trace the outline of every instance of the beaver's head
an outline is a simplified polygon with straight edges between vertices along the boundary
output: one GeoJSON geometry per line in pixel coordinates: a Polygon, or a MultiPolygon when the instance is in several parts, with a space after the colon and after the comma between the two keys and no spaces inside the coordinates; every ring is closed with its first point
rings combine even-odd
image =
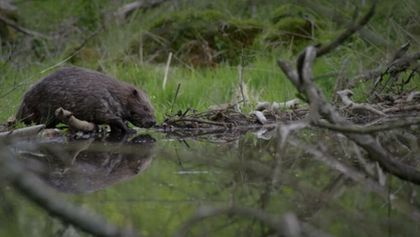
{"type": "Polygon", "coordinates": [[[154,113],[154,109],[150,102],[150,101],[146,93],[139,89],[132,87],[131,86],[130,91],[128,98],[127,106],[128,112],[127,120],[136,126],[148,128],[153,126],[156,122],[154,113]]]}

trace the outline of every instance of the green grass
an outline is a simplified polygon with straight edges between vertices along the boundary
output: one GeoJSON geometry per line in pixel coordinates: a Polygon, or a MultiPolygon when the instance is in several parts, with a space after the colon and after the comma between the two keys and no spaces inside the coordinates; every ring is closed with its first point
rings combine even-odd
{"type": "MultiPolygon", "coordinates": [[[[173,64],[170,69],[168,81],[165,89],[162,88],[165,66],[148,63],[137,55],[128,54],[128,50],[132,42],[139,39],[140,35],[157,19],[168,11],[180,10],[189,8],[202,9],[213,8],[234,17],[250,17],[249,10],[238,1],[233,3],[221,1],[210,4],[204,1],[197,1],[194,6],[182,1],[176,9],[167,4],[150,11],[134,13],[123,25],[108,20],[104,29],[89,41],[82,50],[66,63],[93,69],[101,69],[106,73],[144,89],[149,95],[156,109],[157,117],[160,123],[168,113],[191,108],[201,111],[206,110],[210,105],[239,102],[238,93],[239,82],[237,65],[220,64],[213,68],[193,68],[186,66],[179,58],[173,58],[173,64]],[[174,104],[175,90],[180,83],[180,92],[174,104]]],[[[50,0],[46,1],[18,1],[20,23],[30,29],[46,33],[57,33],[63,27],[76,29],[57,41],[47,41],[40,44],[20,34],[17,40],[17,52],[9,63],[1,57],[0,62],[0,124],[16,113],[23,94],[31,85],[51,72],[40,73],[44,70],[66,59],[73,50],[82,43],[99,21],[96,10],[102,12],[115,9],[114,2],[92,1],[88,4],[81,0],[60,2],[50,0]],[[33,50],[38,50],[45,55],[36,55],[33,50]]],[[[404,22],[410,21],[412,27],[416,14],[416,9],[420,8],[420,4],[413,0],[405,0],[401,2],[402,8],[397,11],[390,11],[394,5],[391,1],[381,1],[376,16],[366,28],[390,44],[384,46],[367,40],[362,36],[356,35],[348,42],[329,55],[317,60],[314,69],[315,76],[337,73],[342,69],[349,78],[367,69],[373,69],[383,62],[402,44],[408,40],[412,42],[412,52],[420,48],[419,37],[414,30],[409,32],[404,30],[404,22]]],[[[296,91],[275,63],[278,58],[293,60],[301,47],[307,44],[321,42],[327,42],[337,36],[351,19],[355,6],[351,4],[344,4],[338,13],[343,14],[343,22],[338,25],[329,17],[310,9],[310,16],[322,19],[322,26],[312,42],[301,43],[273,49],[263,43],[263,33],[252,52],[254,60],[245,66],[243,76],[246,86],[249,105],[245,111],[250,111],[257,101],[284,101],[295,97],[296,91]]],[[[260,6],[254,19],[265,25],[269,24],[269,18],[273,16],[273,11],[280,4],[266,3],[260,6]]],[[[329,98],[332,94],[336,77],[332,76],[316,80],[329,98]]],[[[356,87],[356,99],[363,100],[369,85],[365,83],[356,87]]],[[[412,82],[411,88],[420,88],[417,76],[412,82]]],[[[1,53],[11,52],[7,45],[1,45],[1,53]]],[[[333,2],[325,0],[325,7],[333,6],[333,2]]],[[[282,1],[283,4],[291,1],[282,1]]]]}
{"type": "MultiPolygon", "coordinates": [[[[144,64],[140,65],[136,64],[124,65],[113,64],[104,66],[106,73],[143,89],[147,92],[156,110],[158,120],[162,121],[166,114],[174,113],[179,110],[190,108],[202,111],[212,105],[238,102],[237,93],[239,86],[238,71],[237,67],[225,65],[215,68],[192,69],[184,67],[170,67],[166,88],[162,88],[165,66],[144,64]],[[181,86],[175,103],[173,103],[178,83],[181,86]]],[[[251,103],[258,101],[281,101],[293,98],[295,93],[293,88],[272,61],[261,62],[245,67],[243,75],[248,91],[247,95],[251,103]]],[[[41,73],[48,65],[33,67],[20,71],[9,69],[4,70],[4,83],[0,84],[1,95],[5,97],[1,98],[0,121],[4,121],[16,112],[24,92],[34,83],[46,75],[41,73]]]]}

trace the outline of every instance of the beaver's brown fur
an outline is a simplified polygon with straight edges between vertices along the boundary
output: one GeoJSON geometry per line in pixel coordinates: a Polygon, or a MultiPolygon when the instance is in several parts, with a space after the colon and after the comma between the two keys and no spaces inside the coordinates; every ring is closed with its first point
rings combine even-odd
{"type": "Polygon", "coordinates": [[[110,125],[112,131],[118,131],[127,132],[128,130],[126,123],[128,121],[139,127],[152,127],[155,123],[154,110],[146,94],[141,90],[133,86],[98,72],[75,67],[71,67],[61,69],[51,74],[36,84],[25,93],[24,97],[16,116],[18,121],[22,121],[27,124],[34,123],[44,123],[48,127],[54,127],[59,121],[55,118],[54,113],[57,108],[61,107],[72,112],[77,118],[98,124],[106,124],[110,125]]]}

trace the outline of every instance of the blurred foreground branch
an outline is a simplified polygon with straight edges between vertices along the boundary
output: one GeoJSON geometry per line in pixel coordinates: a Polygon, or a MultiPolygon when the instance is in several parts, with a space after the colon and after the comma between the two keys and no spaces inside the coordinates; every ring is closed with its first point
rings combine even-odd
{"type": "Polygon", "coordinates": [[[67,202],[61,198],[48,186],[43,183],[39,178],[28,171],[14,158],[14,154],[3,144],[0,143],[0,172],[12,186],[24,196],[48,212],[49,214],[58,218],[64,222],[69,223],[82,230],[95,236],[110,237],[120,237],[125,236],[129,237],[137,235],[132,230],[126,229],[121,229],[107,222],[103,218],[67,202]]]}

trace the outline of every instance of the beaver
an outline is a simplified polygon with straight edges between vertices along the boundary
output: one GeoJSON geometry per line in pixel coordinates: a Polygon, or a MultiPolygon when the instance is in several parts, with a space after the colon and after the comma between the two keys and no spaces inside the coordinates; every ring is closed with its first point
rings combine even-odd
{"type": "Polygon", "coordinates": [[[101,73],[83,68],[73,67],[65,67],[49,75],[33,86],[25,93],[23,100],[17,112],[16,119],[27,124],[34,123],[38,124],[42,123],[51,128],[56,126],[59,122],[54,114],[55,110],[61,107],[72,112],[77,118],[98,124],[108,124],[111,128],[111,132],[121,132],[126,133],[128,129],[126,122],[128,121],[136,126],[149,128],[155,124],[154,108],[145,92],[131,85],[101,73]]]}

